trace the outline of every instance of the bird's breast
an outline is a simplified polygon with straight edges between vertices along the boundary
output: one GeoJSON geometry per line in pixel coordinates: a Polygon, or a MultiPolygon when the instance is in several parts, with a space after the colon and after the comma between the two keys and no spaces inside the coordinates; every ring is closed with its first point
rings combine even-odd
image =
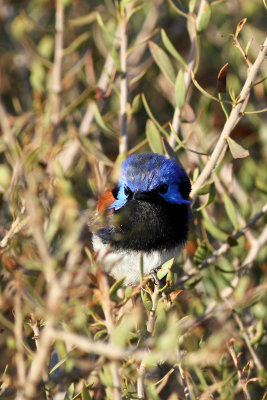
{"type": "MultiPolygon", "coordinates": [[[[140,252],[133,250],[119,249],[111,251],[110,245],[103,242],[99,236],[93,234],[93,247],[97,254],[98,259],[102,260],[103,263],[107,272],[117,280],[125,277],[124,283],[126,286],[131,285],[129,286],[137,285],[140,281],[140,265],[141,259],[140,252]]],[[[159,251],[160,250],[153,250],[149,252],[144,251],[142,255],[143,271],[144,277],[150,274],[164,263],[170,259],[178,256],[184,246],[182,244],[171,248],[159,251]]]]}
{"type": "Polygon", "coordinates": [[[141,250],[149,252],[153,250],[158,250],[169,249],[186,242],[188,231],[189,207],[184,204],[172,204],[164,202],[156,203],[139,200],[130,200],[119,210],[114,212],[112,219],[112,226],[105,227],[97,233],[105,243],[109,243],[111,247],[117,250],[121,249],[139,251],[141,250]]]}

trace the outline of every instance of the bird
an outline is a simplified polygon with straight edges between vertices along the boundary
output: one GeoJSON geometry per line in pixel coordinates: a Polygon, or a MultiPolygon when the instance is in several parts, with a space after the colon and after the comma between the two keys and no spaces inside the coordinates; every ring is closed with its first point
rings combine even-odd
{"type": "Polygon", "coordinates": [[[111,276],[117,280],[124,278],[123,286],[134,286],[140,284],[140,261],[142,252],[143,276],[154,274],[164,263],[172,258],[177,257],[184,247],[188,236],[190,216],[190,203],[189,196],[191,189],[190,179],[184,170],[174,159],[164,155],[150,152],[150,153],[133,154],[122,162],[118,184],[104,193],[99,199],[97,208],[100,215],[106,212],[107,216],[105,225],[93,233],[92,242],[94,250],[98,258],[102,259],[106,270],[111,276]]]}

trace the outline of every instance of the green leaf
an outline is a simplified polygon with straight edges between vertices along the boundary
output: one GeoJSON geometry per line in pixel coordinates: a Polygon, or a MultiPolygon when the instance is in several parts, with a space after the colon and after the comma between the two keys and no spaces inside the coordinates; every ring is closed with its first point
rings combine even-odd
{"type": "Polygon", "coordinates": [[[39,52],[41,56],[49,59],[52,55],[54,50],[54,39],[52,35],[46,35],[42,37],[42,38],[39,42],[37,47],[39,52]]]}
{"type": "Polygon", "coordinates": [[[0,164],[0,193],[2,188],[4,190],[8,189],[9,186],[11,181],[11,172],[7,165],[3,164],[0,164]]]}
{"type": "Polygon", "coordinates": [[[141,97],[140,93],[139,95],[138,93],[134,98],[132,102],[132,114],[134,114],[140,110],[142,102],[141,97]]]}
{"type": "Polygon", "coordinates": [[[186,94],[186,87],[184,77],[184,73],[182,69],[180,69],[177,76],[175,83],[175,102],[176,106],[180,109],[182,108],[185,102],[186,94]]]}
{"type": "Polygon", "coordinates": [[[204,240],[198,247],[194,255],[193,259],[194,263],[198,265],[202,263],[211,253],[209,249],[208,248],[207,244],[204,240]]]}
{"type": "Polygon", "coordinates": [[[213,237],[222,241],[225,242],[227,241],[228,235],[217,227],[207,216],[203,221],[203,225],[205,228],[213,237]]]}
{"type": "Polygon", "coordinates": [[[234,228],[237,229],[238,227],[238,223],[236,211],[234,205],[231,200],[229,196],[226,194],[224,194],[224,203],[225,209],[230,220],[234,228]]]}
{"type": "Polygon", "coordinates": [[[117,70],[117,71],[121,72],[121,68],[120,57],[118,52],[116,48],[114,46],[111,51],[111,56],[113,60],[115,66],[117,70]]]}
{"type": "Polygon", "coordinates": [[[170,60],[168,56],[163,49],[159,47],[155,42],[149,41],[149,47],[152,55],[156,63],[157,64],[164,75],[166,77],[170,83],[174,84],[175,80],[175,75],[174,69],[170,60]]]}
{"type": "Polygon", "coordinates": [[[219,102],[221,101],[217,98],[213,96],[203,89],[196,80],[193,71],[191,74],[192,81],[198,90],[207,97],[217,102],[219,102]]]}
{"type": "Polygon", "coordinates": [[[44,90],[44,85],[46,76],[46,72],[44,66],[37,60],[33,60],[31,67],[30,80],[30,82],[33,88],[34,89],[40,92],[43,92],[44,90]]]}
{"type": "MultiPolygon", "coordinates": [[[[252,212],[252,203],[248,197],[242,205],[241,208],[241,213],[244,219],[244,220],[248,220],[251,216],[252,212]]],[[[256,179],[256,187],[257,185],[257,177],[256,179]]],[[[266,193],[267,195],[267,190],[266,193]]]]}
{"type": "Polygon", "coordinates": [[[174,159],[178,164],[179,165],[182,167],[177,156],[175,152],[166,139],[167,138],[163,138],[163,146],[166,154],[170,157],[174,159]]]}
{"type": "Polygon", "coordinates": [[[90,34],[89,32],[85,32],[83,33],[74,39],[72,43],[67,47],[63,50],[63,54],[64,56],[68,55],[72,53],[76,50],[88,40],[90,36],[90,34]]]}
{"type": "Polygon", "coordinates": [[[163,133],[166,138],[167,138],[168,140],[169,136],[166,130],[163,128],[161,126],[153,115],[147,102],[144,94],[141,95],[143,103],[147,113],[150,118],[154,123],[157,127],[161,133],[163,133]]]}
{"type": "Polygon", "coordinates": [[[199,189],[198,190],[196,194],[199,195],[204,195],[209,193],[210,192],[210,188],[213,183],[213,181],[211,182],[209,182],[204,185],[199,189]]]}
{"type": "Polygon", "coordinates": [[[123,276],[123,278],[115,282],[112,286],[109,291],[109,295],[111,296],[115,294],[116,294],[116,293],[123,285],[125,279],[123,276]]]}
{"type": "Polygon", "coordinates": [[[226,138],[226,139],[228,143],[230,151],[234,159],[243,158],[244,158],[250,155],[249,151],[246,149],[245,149],[239,144],[229,137],[226,138]]]}
{"type": "Polygon", "coordinates": [[[179,62],[186,68],[187,68],[187,64],[183,58],[175,48],[173,44],[171,42],[164,29],[161,29],[161,38],[164,45],[167,51],[179,62]]]}
{"type": "Polygon", "coordinates": [[[206,2],[205,0],[205,4],[199,17],[197,21],[197,32],[199,33],[206,29],[209,23],[211,16],[211,7],[207,0],[206,2]]]}
{"type": "Polygon", "coordinates": [[[151,297],[147,292],[142,290],[141,292],[141,296],[142,302],[144,306],[147,311],[151,311],[152,309],[152,302],[151,297]]]}
{"type": "Polygon", "coordinates": [[[95,145],[94,143],[84,136],[80,135],[79,138],[79,140],[81,144],[84,149],[92,154],[96,157],[96,159],[104,163],[105,165],[113,167],[113,163],[109,160],[109,158],[105,156],[105,154],[100,151],[95,145]]]}
{"type": "Polygon", "coordinates": [[[65,395],[64,400],[72,400],[72,399],[74,392],[74,383],[72,383],[69,387],[65,395]]]}
{"type": "Polygon", "coordinates": [[[92,400],[92,399],[89,392],[89,388],[93,387],[91,386],[93,385],[85,386],[87,385],[83,385],[82,394],[82,400],[92,400]]]}
{"type": "Polygon", "coordinates": [[[173,258],[169,260],[163,264],[161,268],[157,271],[157,276],[159,280],[160,280],[167,275],[171,268],[174,262],[174,258],[173,258]]]}
{"type": "Polygon", "coordinates": [[[192,182],[193,181],[194,183],[197,179],[199,175],[199,169],[200,168],[196,167],[193,172],[192,182]]]}
{"type": "Polygon", "coordinates": [[[262,193],[267,194],[266,180],[261,178],[262,177],[257,176],[255,181],[255,185],[262,193]]]}
{"type": "Polygon", "coordinates": [[[94,116],[96,121],[99,127],[104,131],[111,134],[113,136],[117,136],[116,132],[115,132],[106,125],[101,115],[97,105],[95,102],[93,106],[94,116]]]}
{"type": "Polygon", "coordinates": [[[67,358],[68,357],[65,357],[57,363],[53,367],[49,372],[49,376],[50,375],[62,365],[66,362],[67,358]]]}
{"type": "Polygon", "coordinates": [[[97,341],[101,339],[105,336],[107,335],[107,331],[106,329],[102,329],[102,330],[97,331],[94,336],[94,340],[97,341]]]}
{"type": "MultiPolygon", "coordinates": [[[[208,190],[207,193],[209,194],[208,199],[204,204],[195,210],[195,211],[199,211],[203,209],[213,202],[214,199],[216,194],[216,189],[214,184],[212,181],[212,183],[205,185],[205,187],[201,188],[204,190],[208,190]],[[206,187],[207,185],[207,189],[206,187]]],[[[203,192],[200,194],[204,194],[203,192]]],[[[201,191],[201,189],[199,190],[201,191]]]]}
{"type": "Polygon", "coordinates": [[[163,148],[160,135],[158,130],[152,120],[148,119],[147,123],[146,124],[146,136],[148,140],[149,145],[152,151],[156,153],[163,154],[164,154],[163,148]]]}
{"type": "Polygon", "coordinates": [[[189,12],[192,13],[193,13],[195,8],[196,2],[196,0],[189,0],[189,12]]]}
{"type": "Polygon", "coordinates": [[[111,334],[111,338],[114,344],[120,347],[124,347],[127,343],[132,337],[132,332],[140,319],[141,315],[140,310],[136,309],[134,309],[129,313],[125,313],[122,317],[119,322],[117,322],[111,334]]]}

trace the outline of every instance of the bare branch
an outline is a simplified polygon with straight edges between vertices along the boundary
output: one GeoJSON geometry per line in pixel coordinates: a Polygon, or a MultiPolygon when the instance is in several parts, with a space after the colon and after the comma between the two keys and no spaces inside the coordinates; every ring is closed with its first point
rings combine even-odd
{"type": "Polygon", "coordinates": [[[127,112],[128,94],[128,81],[127,74],[128,76],[127,65],[127,45],[128,41],[127,30],[127,6],[121,16],[121,21],[120,25],[121,29],[121,38],[120,57],[121,71],[120,94],[120,140],[119,153],[122,154],[122,153],[126,154],[128,150],[127,125],[127,115],[126,110],[127,112]]]}
{"type": "MultiPolygon", "coordinates": [[[[193,271],[186,274],[176,281],[175,285],[173,286],[171,290],[173,290],[178,287],[179,287],[193,277],[197,276],[201,270],[205,269],[206,268],[210,265],[220,256],[226,253],[230,248],[231,247],[229,243],[224,243],[213,254],[207,258],[199,265],[198,266],[197,270],[193,270],[193,271]]],[[[263,208],[250,219],[245,226],[236,233],[232,238],[236,240],[243,235],[244,235],[248,228],[255,224],[260,218],[264,216],[267,211],[267,204],[265,204],[263,208]]],[[[260,240],[259,244],[262,245],[262,240],[260,240]]],[[[265,234],[264,237],[265,239],[265,234]]]]}
{"type": "MultiPolygon", "coordinates": [[[[151,297],[152,306],[150,312],[149,310],[149,314],[147,324],[147,334],[151,335],[152,336],[154,329],[156,318],[156,312],[157,304],[159,293],[159,286],[155,285],[154,291],[152,292],[151,297]]],[[[138,399],[143,399],[145,398],[144,381],[144,377],[146,369],[145,368],[145,362],[143,359],[138,369],[137,388],[137,393],[138,399]]]]}
{"type": "Polygon", "coordinates": [[[55,41],[54,55],[53,72],[52,103],[52,117],[51,117],[53,125],[57,125],[59,121],[60,102],[61,88],[61,74],[63,51],[63,45],[64,23],[64,8],[62,0],[56,0],[56,19],[55,30],[56,28],[55,41]]]}
{"type": "Polygon", "coordinates": [[[21,286],[19,282],[17,281],[15,298],[14,299],[14,334],[16,345],[17,350],[16,354],[17,378],[18,391],[19,393],[25,384],[26,368],[24,359],[23,348],[24,348],[23,341],[23,322],[22,311],[21,286]]]}
{"type": "MultiPolygon", "coordinates": [[[[184,74],[185,88],[185,99],[186,99],[190,87],[191,81],[192,71],[193,73],[197,60],[197,34],[196,29],[194,35],[191,39],[191,42],[187,64],[187,68],[184,74]]],[[[175,107],[172,123],[172,127],[178,135],[181,127],[182,116],[183,106],[180,110],[178,107],[175,107]]],[[[203,11],[203,7],[207,4],[202,0],[196,17],[196,21],[198,20],[203,11]]],[[[170,139],[170,145],[174,148],[177,143],[173,132],[171,132],[170,139]]]]}
{"type": "Polygon", "coordinates": [[[242,369],[239,364],[239,360],[238,357],[235,352],[233,344],[234,340],[231,340],[229,344],[228,342],[228,350],[232,358],[234,363],[237,370],[239,381],[241,386],[246,400],[251,400],[251,397],[248,391],[246,383],[246,379],[242,370],[242,369]]]}
{"type": "Polygon", "coordinates": [[[218,141],[209,160],[205,166],[199,177],[193,185],[191,193],[191,197],[194,199],[196,196],[198,191],[206,181],[210,175],[215,169],[220,161],[222,160],[222,156],[225,151],[227,147],[227,143],[226,139],[230,136],[234,128],[238,122],[244,111],[250,91],[255,80],[261,65],[265,58],[267,51],[267,37],[261,47],[257,57],[254,63],[250,69],[245,83],[240,93],[239,101],[235,107],[233,107],[229,117],[225,124],[218,141]]]}
{"type": "MultiPolygon", "coordinates": [[[[105,317],[107,330],[110,338],[111,345],[113,345],[112,337],[112,333],[114,329],[114,325],[113,320],[111,303],[109,295],[109,288],[107,279],[106,275],[102,272],[100,272],[99,285],[100,290],[102,294],[102,306],[105,317]]],[[[117,360],[112,360],[110,366],[112,376],[113,386],[113,396],[114,400],[121,400],[121,383],[117,360]]]]}

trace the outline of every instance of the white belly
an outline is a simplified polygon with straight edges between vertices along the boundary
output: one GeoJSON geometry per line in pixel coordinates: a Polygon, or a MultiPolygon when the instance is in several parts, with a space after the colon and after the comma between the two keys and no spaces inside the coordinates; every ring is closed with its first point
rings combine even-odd
{"type": "MultiPolygon", "coordinates": [[[[106,271],[117,280],[120,279],[125,278],[124,284],[127,286],[137,285],[140,281],[140,252],[131,250],[127,251],[126,250],[111,252],[108,244],[104,244],[97,235],[93,235],[93,246],[99,260],[102,260],[106,271]]],[[[170,259],[174,257],[176,258],[184,247],[184,245],[182,244],[171,249],[163,251],[159,251],[143,252],[143,270],[144,276],[149,275],[154,270],[170,259]]]]}

